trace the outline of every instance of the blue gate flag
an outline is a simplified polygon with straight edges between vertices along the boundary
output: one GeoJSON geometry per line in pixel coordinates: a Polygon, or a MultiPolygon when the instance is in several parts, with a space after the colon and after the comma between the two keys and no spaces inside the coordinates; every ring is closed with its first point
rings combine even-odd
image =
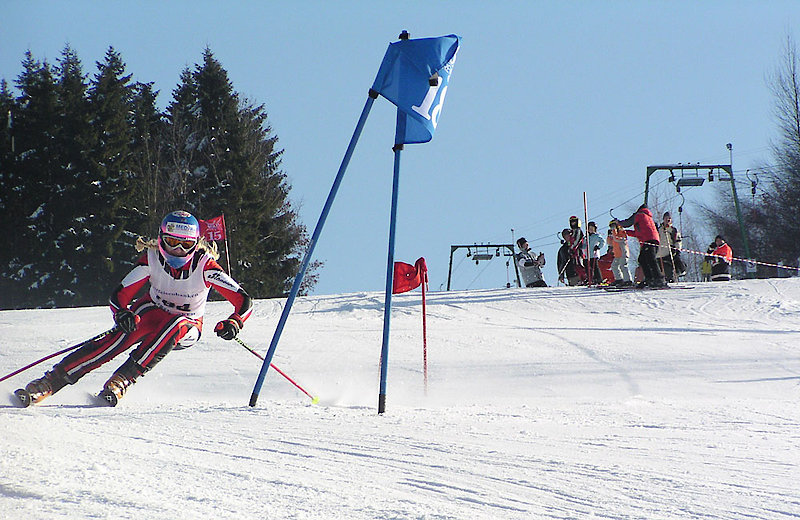
{"type": "Polygon", "coordinates": [[[407,115],[405,125],[398,125],[395,144],[407,144],[424,143],[430,141],[436,128],[448,86],[449,80],[459,47],[460,37],[456,35],[441,36],[443,37],[400,40],[389,45],[380,67],[372,89],[397,106],[398,110],[407,115]]]}

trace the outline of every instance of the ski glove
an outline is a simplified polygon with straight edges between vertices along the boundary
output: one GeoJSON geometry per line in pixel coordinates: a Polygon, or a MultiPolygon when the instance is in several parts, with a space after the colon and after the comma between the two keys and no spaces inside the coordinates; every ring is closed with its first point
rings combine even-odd
{"type": "Polygon", "coordinates": [[[218,322],[214,329],[217,335],[223,339],[227,340],[231,340],[235,338],[241,328],[239,322],[233,319],[226,319],[218,322]]]}
{"type": "Polygon", "coordinates": [[[133,332],[136,328],[139,320],[137,316],[131,311],[126,309],[122,309],[117,312],[114,317],[116,325],[125,333],[129,333],[133,332]]]}

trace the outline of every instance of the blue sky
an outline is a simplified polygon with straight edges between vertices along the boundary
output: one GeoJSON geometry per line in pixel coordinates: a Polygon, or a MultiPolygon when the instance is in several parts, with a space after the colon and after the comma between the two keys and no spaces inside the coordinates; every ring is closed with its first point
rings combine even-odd
{"type": "MultiPolygon", "coordinates": [[[[779,65],[786,39],[800,20],[800,1],[544,2],[216,2],[197,0],[162,2],[27,1],[5,5],[0,27],[0,77],[12,82],[20,72],[24,52],[30,48],[36,58],[55,62],[67,42],[76,50],[89,74],[110,45],[120,52],[135,80],[155,83],[162,107],[169,101],[182,69],[199,62],[207,45],[225,67],[237,92],[265,106],[284,153],[283,166],[292,186],[291,197],[310,233],[314,228],[387,45],[405,28],[415,38],[457,33],[463,40],[435,137],[430,144],[407,146],[402,156],[396,259],[412,263],[422,255],[428,260],[431,291],[446,287],[451,244],[511,243],[511,228],[547,256],[546,281],[555,284],[556,234],[573,214],[583,215],[583,192],[587,193],[589,217],[605,228],[611,207],[617,216],[626,217],[642,199],[647,165],[669,163],[726,163],[731,159],[725,143],[732,143],[735,175],[771,162],[770,145],[777,135],[767,77],[779,65]]],[[[315,294],[384,289],[393,155],[394,109],[381,98],[372,111],[314,255],[325,263],[315,294]]],[[[507,270],[502,257],[477,265],[456,253],[452,289],[500,287],[506,284],[507,270]]],[[[700,215],[692,204],[714,196],[708,185],[686,191],[685,219],[700,215]]],[[[680,199],[671,188],[663,188],[658,209],[675,211],[680,199]]],[[[716,233],[697,224],[694,232],[704,241],[716,233]]],[[[749,186],[741,185],[740,196],[749,196],[749,186]]]]}

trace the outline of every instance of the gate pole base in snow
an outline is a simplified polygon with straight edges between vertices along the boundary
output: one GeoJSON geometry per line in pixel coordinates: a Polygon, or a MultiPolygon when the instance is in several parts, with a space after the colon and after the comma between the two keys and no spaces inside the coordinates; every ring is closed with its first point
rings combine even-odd
{"type": "Polygon", "coordinates": [[[378,96],[378,92],[370,89],[368,98],[363,108],[359,119],[324,206],[299,269],[281,315],[249,401],[249,407],[255,407],[268,369],[272,361],[280,337],[294,301],[299,291],[301,283],[310,262],[314,250],[340,185],[373,103],[378,96]]]}

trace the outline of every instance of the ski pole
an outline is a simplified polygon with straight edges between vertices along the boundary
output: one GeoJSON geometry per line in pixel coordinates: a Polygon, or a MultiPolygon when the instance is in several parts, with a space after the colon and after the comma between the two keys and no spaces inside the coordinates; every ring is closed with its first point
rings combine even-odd
{"type": "MultiPolygon", "coordinates": [[[[569,262],[572,259],[568,259],[566,263],[565,261],[564,267],[559,271],[558,276],[558,281],[561,281],[561,278],[562,276],[565,272],[569,262]]],[[[564,284],[567,285],[567,283],[564,284]]]]}
{"type": "MultiPolygon", "coordinates": [[[[281,375],[302,392],[306,395],[312,400],[312,404],[316,404],[319,402],[319,398],[314,396],[310,394],[297,383],[275,365],[270,362],[270,367],[272,368],[281,375]]],[[[263,361],[265,358],[246,344],[239,338],[235,336],[234,340],[251,353],[263,361]]]]}
{"type": "Polygon", "coordinates": [[[0,382],[4,381],[47,360],[70,351],[75,350],[87,343],[98,340],[117,331],[119,329],[115,326],[107,331],[99,334],[90,339],[84,341],[44,357],[1,378],[0,377],[0,382]]]}

